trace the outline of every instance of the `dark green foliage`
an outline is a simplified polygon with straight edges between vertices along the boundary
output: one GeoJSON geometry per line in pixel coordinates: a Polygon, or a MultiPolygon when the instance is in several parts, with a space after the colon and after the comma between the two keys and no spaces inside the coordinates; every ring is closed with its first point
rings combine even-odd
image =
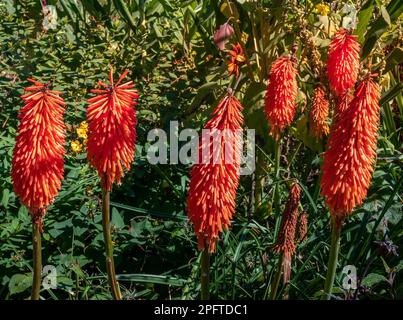
{"type": "MultiPolygon", "coordinates": [[[[85,118],[86,100],[98,80],[106,80],[111,65],[120,73],[127,69],[139,92],[136,160],[131,169],[112,193],[112,219],[116,269],[124,297],[128,299],[194,299],[199,297],[199,253],[192,227],[186,217],[186,195],[189,169],[187,165],[150,165],[146,158],[148,131],[153,128],[169,129],[169,121],[178,120],[180,128],[201,128],[233,79],[226,75],[225,54],[214,46],[212,35],[217,25],[228,21],[227,12],[220,5],[227,1],[151,1],[135,0],[47,1],[57,7],[58,25],[55,30],[43,31],[40,1],[4,0],[0,7],[0,299],[23,299],[30,296],[32,253],[30,220],[26,209],[22,207],[12,190],[10,166],[18,122],[17,115],[22,103],[20,98],[29,76],[53,83],[67,103],[65,121],[68,127],[63,188],[44,219],[43,248],[43,264],[56,266],[58,289],[42,290],[41,295],[48,299],[110,299],[104,263],[99,180],[94,170],[87,165],[85,152],[74,153],[69,144],[77,138],[75,130],[85,118]]],[[[298,38],[299,27],[293,9],[293,1],[262,1],[258,3],[239,1],[234,6],[240,17],[240,29],[250,35],[245,43],[255,78],[244,78],[239,85],[239,99],[243,103],[246,126],[256,129],[257,171],[265,180],[261,190],[262,202],[256,207],[251,206],[255,197],[252,176],[242,176],[238,192],[236,217],[230,232],[225,232],[211,261],[211,299],[266,299],[269,295],[269,284],[274,275],[277,256],[272,250],[281,217],[273,208],[274,187],[279,187],[281,206],[286,202],[290,180],[298,177],[302,190],[301,207],[310,213],[307,239],[299,245],[292,266],[291,283],[279,291],[279,297],[287,291],[290,298],[316,299],[323,288],[329,245],[329,214],[320,195],[319,185],[321,157],[326,141],[316,141],[309,135],[307,119],[315,79],[308,65],[300,66],[298,108],[294,123],[283,140],[280,179],[276,182],[273,167],[273,140],[267,136],[268,128],[262,111],[266,77],[273,57],[286,51],[298,38]],[[259,72],[253,40],[253,26],[260,24],[273,36],[258,44],[258,53],[264,58],[259,72]]],[[[363,18],[358,30],[365,57],[370,56],[376,40],[383,34],[382,44],[388,55],[381,101],[382,112],[376,169],[366,201],[349,219],[342,232],[342,245],[334,293],[342,298],[403,299],[402,223],[401,132],[403,105],[401,90],[401,49],[396,48],[396,30],[388,25],[385,9],[393,25],[398,24],[399,8],[394,1],[383,9],[375,7],[376,1],[367,1],[359,14],[363,18]],[[359,291],[342,290],[343,275],[341,271],[346,264],[357,267],[359,291]]],[[[301,7],[311,28],[315,31],[316,15],[311,8],[320,1],[303,1],[301,7]]],[[[328,43],[327,39],[320,39],[320,53],[325,57],[328,43]]],[[[300,47],[297,58],[305,58],[306,52],[300,47]]],[[[241,72],[248,74],[248,66],[244,65],[241,72]]]]}

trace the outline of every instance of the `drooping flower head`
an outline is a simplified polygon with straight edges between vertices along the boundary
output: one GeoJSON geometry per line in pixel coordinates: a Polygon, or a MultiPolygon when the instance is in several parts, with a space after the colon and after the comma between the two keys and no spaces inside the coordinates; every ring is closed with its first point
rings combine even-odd
{"type": "Polygon", "coordinates": [[[51,90],[48,84],[44,84],[32,79],[27,79],[34,84],[24,90],[29,93],[22,95],[24,106],[20,109],[18,117],[20,121],[16,142],[13,153],[11,176],[15,193],[20,199],[21,203],[27,207],[34,223],[42,227],[42,218],[47,208],[53,201],[61,187],[64,170],[64,160],[65,127],[63,120],[65,101],[59,96],[61,92],[51,90]]]}
{"type": "Polygon", "coordinates": [[[343,28],[336,33],[331,41],[329,46],[327,66],[327,75],[331,89],[338,96],[345,94],[347,90],[353,87],[357,79],[359,68],[359,58],[360,46],[355,35],[351,35],[351,32],[343,28]]]}
{"type": "Polygon", "coordinates": [[[187,206],[188,217],[193,223],[195,232],[198,237],[199,250],[208,249],[213,252],[219,235],[224,229],[228,229],[230,222],[235,210],[236,191],[238,186],[241,154],[243,117],[241,112],[243,108],[235,96],[230,92],[219,104],[213,113],[212,119],[203,127],[208,130],[210,134],[204,135],[199,145],[199,161],[192,166],[190,185],[188,193],[187,206]]]}
{"type": "Polygon", "coordinates": [[[310,128],[312,133],[317,139],[321,139],[323,135],[324,136],[328,135],[329,131],[329,127],[327,123],[329,112],[329,103],[326,98],[326,94],[322,86],[317,86],[314,91],[312,107],[310,113],[310,128]]]}
{"type": "Polygon", "coordinates": [[[268,84],[265,97],[265,113],[270,125],[270,134],[274,136],[277,140],[279,137],[279,133],[291,124],[295,113],[297,92],[296,70],[292,58],[288,56],[280,56],[273,64],[270,72],[268,84]]]}
{"type": "Polygon", "coordinates": [[[298,183],[293,183],[291,187],[289,195],[282,218],[281,224],[277,238],[275,246],[275,251],[279,253],[283,253],[284,261],[283,265],[284,271],[284,283],[287,283],[289,281],[291,272],[291,261],[292,257],[296,250],[295,239],[296,227],[298,215],[298,207],[300,199],[301,193],[301,189],[298,183]]]}
{"type": "Polygon", "coordinates": [[[301,213],[298,218],[297,231],[296,230],[297,237],[297,241],[300,243],[304,241],[308,231],[308,216],[307,212],[301,212],[301,213]]]}
{"type": "Polygon", "coordinates": [[[112,69],[109,76],[110,84],[98,82],[104,89],[94,89],[90,91],[98,95],[88,100],[89,105],[87,109],[88,126],[89,128],[87,145],[88,159],[91,165],[95,167],[101,179],[101,185],[103,189],[110,191],[114,182],[120,184],[121,178],[124,174],[124,169],[129,170],[134,157],[136,134],[136,125],[137,121],[135,112],[136,100],[139,96],[136,89],[134,90],[132,81],[120,84],[127,74],[128,70],[124,72],[116,83],[114,83],[112,69]]]}
{"type": "Polygon", "coordinates": [[[227,67],[229,75],[235,74],[237,78],[239,74],[239,67],[243,64],[244,64],[246,60],[241,46],[238,42],[236,45],[232,45],[232,50],[229,50],[230,59],[227,64],[227,67]]]}
{"type": "Polygon", "coordinates": [[[379,109],[380,90],[378,85],[368,75],[358,86],[353,99],[347,108],[342,108],[342,112],[335,118],[331,127],[327,149],[324,154],[322,169],[323,173],[321,181],[322,194],[325,198],[325,202],[330,210],[332,217],[338,225],[351,213],[355,206],[361,205],[369,187],[376,155],[377,134],[379,118],[379,109]]]}
{"type": "Polygon", "coordinates": [[[229,38],[233,35],[234,31],[233,27],[227,22],[220,26],[218,30],[216,30],[213,36],[214,41],[216,45],[220,50],[224,50],[226,45],[229,40],[229,38]]]}

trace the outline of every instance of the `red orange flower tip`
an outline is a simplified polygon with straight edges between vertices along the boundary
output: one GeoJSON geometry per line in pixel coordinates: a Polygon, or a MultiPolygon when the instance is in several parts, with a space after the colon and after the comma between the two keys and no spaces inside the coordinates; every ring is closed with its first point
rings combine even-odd
{"type": "Polygon", "coordinates": [[[310,119],[310,128],[313,136],[320,140],[322,137],[327,135],[329,131],[329,127],[327,123],[327,120],[329,112],[329,103],[326,97],[326,93],[321,85],[315,88],[313,98],[312,107],[309,115],[310,119]]]}
{"type": "Polygon", "coordinates": [[[65,126],[63,122],[64,108],[64,102],[57,91],[53,91],[38,81],[30,78],[28,82],[35,83],[36,89],[30,86],[30,92],[22,96],[25,105],[19,111],[20,122],[15,146],[13,152],[11,175],[15,194],[19,197],[21,203],[27,207],[33,221],[41,227],[42,218],[47,208],[53,201],[61,187],[64,169],[64,160],[65,126]]]}
{"type": "Polygon", "coordinates": [[[43,84],[36,80],[32,78],[28,78],[27,80],[32,83],[36,85],[37,86],[42,86],[40,87],[44,86],[43,84]]]}
{"type": "Polygon", "coordinates": [[[376,156],[377,132],[379,123],[379,106],[380,92],[379,85],[369,77],[365,77],[356,88],[355,94],[348,107],[339,108],[339,113],[335,118],[331,127],[327,149],[324,154],[322,168],[323,174],[321,180],[321,193],[325,198],[325,203],[329,208],[333,219],[339,225],[353,210],[357,206],[361,205],[366,196],[370,183],[376,156]]]}
{"type": "Polygon", "coordinates": [[[357,40],[357,36],[351,34],[351,32],[345,29],[341,28],[334,36],[329,45],[327,67],[327,75],[329,82],[331,88],[336,95],[340,96],[346,93],[347,90],[353,87],[357,79],[358,75],[360,59],[359,55],[360,51],[360,45],[357,40]]]}
{"type": "Polygon", "coordinates": [[[206,249],[213,253],[215,249],[215,244],[218,239],[220,233],[228,228],[235,210],[235,205],[236,191],[239,183],[240,153],[241,137],[237,135],[235,130],[241,129],[243,121],[241,105],[235,96],[229,93],[218,105],[214,111],[211,120],[205,125],[204,129],[219,130],[227,129],[234,134],[228,135],[223,134],[213,139],[204,140],[202,139],[199,145],[199,162],[192,167],[187,203],[187,213],[194,226],[194,230],[198,238],[198,246],[200,250],[206,249]],[[215,152],[210,152],[208,161],[202,158],[203,150],[212,150],[214,145],[218,145],[220,149],[218,154],[220,155],[219,159],[214,158],[215,152]],[[233,148],[230,154],[234,155],[232,161],[226,161],[225,154],[228,154],[226,144],[227,143],[233,148]],[[220,139],[219,143],[214,139],[220,139]]]}
{"type": "Polygon", "coordinates": [[[110,85],[107,85],[102,82],[97,82],[108,89],[93,89],[89,91],[97,95],[87,100],[87,115],[89,126],[89,131],[87,145],[87,156],[91,165],[95,167],[101,179],[101,185],[103,189],[110,191],[114,182],[120,184],[121,179],[124,175],[124,170],[129,170],[134,157],[135,149],[136,132],[135,128],[137,121],[135,112],[136,100],[139,96],[137,90],[133,89],[132,81],[122,85],[119,84],[127,74],[127,70],[121,75],[118,81],[114,84],[112,68],[109,74],[110,85]]]}
{"type": "Polygon", "coordinates": [[[291,124],[295,113],[297,92],[297,83],[296,76],[297,72],[295,68],[293,58],[289,56],[281,56],[275,60],[272,66],[269,77],[269,81],[266,92],[265,99],[265,113],[270,126],[270,134],[278,139],[280,134],[285,128],[291,124]]]}
{"type": "Polygon", "coordinates": [[[119,84],[127,75],[129,71],[127,68],[122,74],[116,84],[116,85],[120,85],[119,84]]]}

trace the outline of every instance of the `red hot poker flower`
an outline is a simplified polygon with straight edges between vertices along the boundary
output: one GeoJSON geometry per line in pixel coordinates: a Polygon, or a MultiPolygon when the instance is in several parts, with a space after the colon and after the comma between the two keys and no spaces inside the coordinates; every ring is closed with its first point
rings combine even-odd
{"type": "Polygon", "coordinates": [[[336,117],[331,128],[330,136],[327,148],[324,154],[324,158],[322,168],[323,173],[321,181],[322,195],[326,197],[325,201],[330,210],[332,217],[339,225],[345,219],[347,215],[351,213],[355,206],[361,205],[363,200],[366,196],[370,183],[376,155],[377,134],[379,118],[379,109],[380,90],[378,85],[369,76],[358,85],[356,90],[354,99],[350,102],[350,106],[341,108],[342,112],[336,117]]]}
{"type": "Polygon", "coordinates": [[[329,127],[326,121],[328,117],[329,113],[329,103],[326,98],[326,94],[322,86],[318,86],[314,91],[312,107],[310,113],[310,122],[312,134],[318,139],[322,139],[322,136],[326,136],[329,132],[329,127]]]}
{"type": "Polygon", "coordinates": [[[94,89],[89,92],[97,94],[96,96],[88,100],[87,116],[89,125],[89,131],[87,144],[88,158],[92,166],[96,168],[98,173],[101,178],[101,185],[104,190],[111,191],[114,182],[120,184],[121,178],[124,174],[124,168],[128,171],[134,158],[136,134],[135,128],[137,121],[135,111],[135,107],[138,103],[134,100],[139,97],[137,90],[134,90],[132,81],[120,84],[127,74],[128,70],[124,72],[114,85],[112,68],[109,77],[110,83],[109,85],[102,82],[98,82],[105,89],[94,89]]]}
{"type": "Polygon", "coordinates": [[[283,131],[286,127],[290,125],[294,117],[296,105],[297,89],[296,70],[291,57],[287,56],[281,56],[273,64],[270,73],[265,99],[265,112],[270,125],[271,126],[270,133],[272,135],[277,139],[279,138],[279,133],[283,131]]]}
{"type": "Polygon", "coordinates": [[[301,193],[301,189],[298,183],[294,183],[291,187],[289,195],[282,218],[281,224],[276,243],[275,250],[278,253],[282,252],[284,258],[283,269],[284,283],[287,283],[289,281],[291,273],[291,261],[296,249],[295,241],[295,237],[298,214],[298,207],[300,199],[301,193]]]}
{"type": "Polygon", "coordinates": [[[359,58],[360,46],[357,40],[357,36],[353,35],[348,31],[342,28],[334,36],[329,46],[327,66],[327,77],[328,77],[331,89],[339,96],[345,94],[347,90],[353,87],[357,79],[359,68],[359,58]]]}
{"type": "Polygon", "coordinates": [[[243,124],[242,107],[236,97],[230,93],[221,101],[213,113],[213,118],[206,124],[205,129],[210,129],[210,134],[214,139],[202,139],[199,148],[199,162],[192,167],[190,184],[187,203],[188,216],[194,225],[195,232],[198,237],[198,245],[200,250],[207,248],[213,253],[219,233],[228,228],[235,209],[235,201],[238,184],[242,141],[242,135],[237,135],[243,124]],[[205,150],[210,151],[207,158],[203,157],[205,150]],[[213,150],[218,146],[219,150],[213,150]]]}
{"type": "Polygon", "coordinates": [[[46,207],[52,203],[61,187],[61,183],[63,179],[64,167],[63,157],[65,152],[64,146],[65,140],[65,127],[63,120],[65,101],[59,96],[61,92],[50,90],[47,84],[43,84],[33,79],[28,79],[33,85],[25,89],[28,93],[22,96],[24,106],[20,109],[18,117],[20,122],[13,155],[11,175],[15,193],[19,196],[20,200],[28,209],[35,223],[42,227],[42,218],[46,211],[46,207]]]}
{"type": "Polygon", "coordinates": [[[244,56],[242,48],[238,42],[236,45],[232,45],[233,49],[228,52],[230,56],[230,59],[228,63],[227,62],[227,67],[229,75],[235,74],[237,78],[239,74],[239,66],[241,66],[245,61],[245,56],[244,56]]]}

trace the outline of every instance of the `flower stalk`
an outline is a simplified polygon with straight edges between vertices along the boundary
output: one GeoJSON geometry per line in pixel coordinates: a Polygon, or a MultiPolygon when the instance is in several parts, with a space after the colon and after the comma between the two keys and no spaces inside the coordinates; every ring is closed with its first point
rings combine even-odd
{"type": "Polygon", "coordinates": [[[41,235],[41,227],[36,221],[32,221],[32,229],[33,251],[33,278],[31,296],[31,300],[39,300],[40,294],[41,279],[42,267],[42,258],[41,235]]]}
{"type": "Polygon", "coordinates": [[[282,268],[284,261],[284,256],[282,251],[279,255],[277,264],[276,269],[276,273],[271,285],[271,291],[270,298],[271,300],[275,300],[277,295],[277,293],[279,286],[283,268],[282,268]]]}
{"type": "Polygon", "coordinates": [[[210,253],[208,247],[205,247],[201,254],[201,300],[209,300],[210,296],[209,292],[210,272],[210,253]]]}
{"type": "Polygon", "coordinates": [[[324,295],[322,296],[322,300],[330,300],[331,296],[331,293],[333,286],[337,267],[340,244],[341,224],[337,223],[333,219],[331,225],[332,230],[331,237],[331,245],[328,263],[327,275],[326,276],[324,291],[324,295]]]}
{"type": "Polygon", "coordinates": [[[105,245],[105,249],[106,265],[108,277],[108,281],[111,289],[112,295],[115,300],[121,300],[122,298],[119,285],[116,278],[116,274],[115,270],[113,252],[113,245],[111,235],[110,212],[110,192],[103,188],[102,193],[102,222],[104,239],[105,245]]]}
{"type": "MultiPolygon", "coordinates": [[[[109,85],[99,80],[98,84],[103,88],[90,90],[95,96],[87,100],[89,104],[87,111],[88,126],[87,157],[90,163],[97,171],[101,179],[102,197],[102,220],[105,249],[106,266],[108,275],[108,279],[113,298],[120,301],[122,297],[116,275],[113,254],[113,243],[111,237],[110,212],[110,193],[114,183],[121,184],[121,179],[125,173],[124,169],[129,170],[135,154],[136,128],[137,120],[135,111],[136,101],[139,97],[138,93],[135,89],[132,81],[122,83],[129,71],[125,70],[116,83],[114,81],[112,67],[109,74],[109,85]]],[[[85,129],[76,133],[87,136],[87,123],[81,127],[85,129]]]]}

